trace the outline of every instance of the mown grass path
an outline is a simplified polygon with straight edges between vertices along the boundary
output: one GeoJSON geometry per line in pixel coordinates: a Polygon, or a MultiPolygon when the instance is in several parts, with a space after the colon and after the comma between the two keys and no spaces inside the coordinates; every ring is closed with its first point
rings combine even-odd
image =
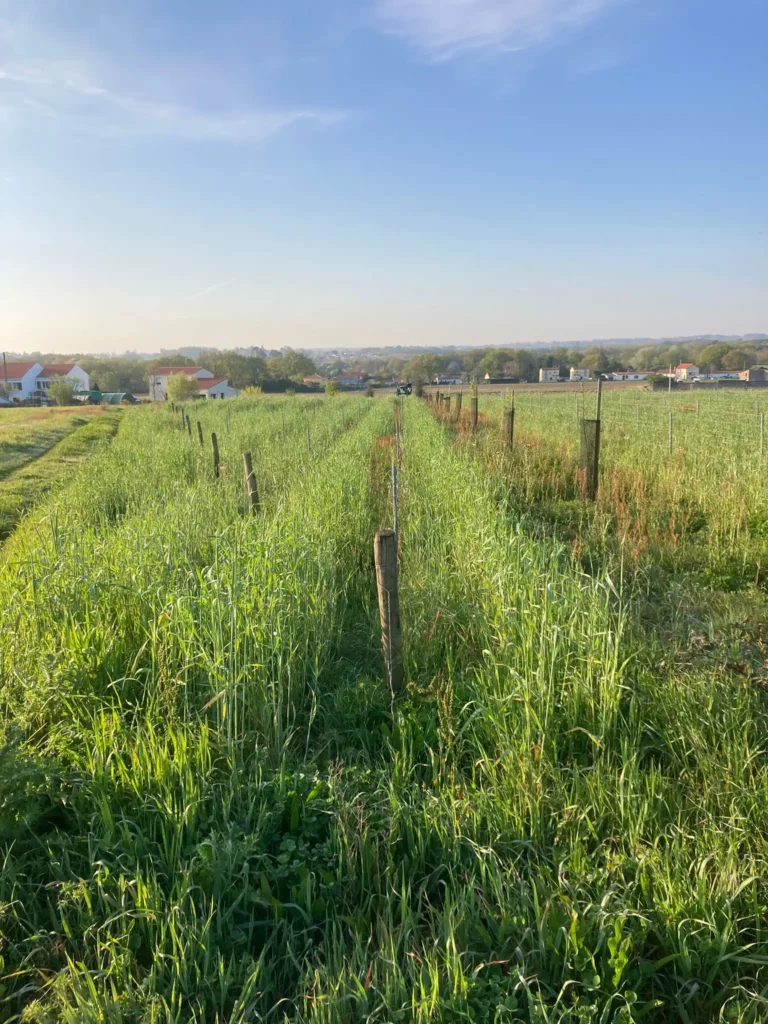
{"type": "Polygon", "coordinates": [[[0,542],[9,536],[22,516],[49,494],[65,485],[81,462],[86,459],[114,436],[119,424],[119,413],[107,413],[86,419],[75,417],[65,419],[34,433],[31,439],[24,427],[24,439],[14,443],[13,452],[2,451],[7,440],[0,441],[0,542]],[[19,467],[11,471],[10,466],[19,467]]]}

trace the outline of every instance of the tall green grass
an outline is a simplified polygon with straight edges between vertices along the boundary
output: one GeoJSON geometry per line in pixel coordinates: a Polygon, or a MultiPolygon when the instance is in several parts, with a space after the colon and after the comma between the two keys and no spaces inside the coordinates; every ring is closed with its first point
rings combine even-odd
{"type": "Polygon", "coordinates": [[[45,1021],[290,1021],[305,1024],[368,1021],[759,1021],[766,1015],[766,709],[753,677],[723,670],[704,640],[684,660],[647,627],[621,546],[604,544],[601,559],[587,566],[568,538],[536,528],[517,475],[489,435],[466,443],[415,399],[405,402],[401,474],[401,591],[406,647],[406,691],[392,709],[382,671],[372,558],[373,534],[392,519],[387,497],[394,409],[392,401],[259,399],[191,407],[191,439],[165,407],[126,416],[111,447],[91,460],[68,489],[41,505],[16,532],[0,575],[0,841],[4,845],[0,885],[0,1018],[45,1021]],[[240,458],[251,449],[265,504],[256,517],[247,511],[240,458]],[[227,475],[213,480],[210,431],[216,430],[227,475]]]}

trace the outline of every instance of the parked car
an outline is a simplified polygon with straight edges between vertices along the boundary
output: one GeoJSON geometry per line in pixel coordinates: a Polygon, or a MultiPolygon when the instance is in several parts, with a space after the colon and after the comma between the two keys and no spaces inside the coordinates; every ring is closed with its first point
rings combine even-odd
{"type": "Polygon", "coordinates": [[[412,395],[412,385],[409,381],[407,384],[401,384],[397,386],[396,393],[397,396],[408,396],[412,395]]]}

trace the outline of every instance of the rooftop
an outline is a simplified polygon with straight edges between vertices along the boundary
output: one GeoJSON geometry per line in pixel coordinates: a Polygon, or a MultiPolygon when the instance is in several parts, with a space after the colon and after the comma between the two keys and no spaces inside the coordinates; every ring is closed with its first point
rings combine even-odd
{"type": "Polygon", "coordinates": [[[62,376],[66,376],[77,364],[73,362],[71,363],[63,363],[51,364],[44,366],[40,374],[41,377],[62,376]]]}
{"type": "Polygon", "coordinates": [[[8,379],[19,379],[25,376],[30,370],[39,365],[36,361],[27,361],[25,362],[7,362],[4,368],[0,367],[0,379],[4,379],[6,375],[8,379]]]}
{"type": "Polygon", "coordinates": [[[192,375],[207,368],[200,366],[160,366],[151,371],[153,376],[167,376],[180,373],[192,375]]]}

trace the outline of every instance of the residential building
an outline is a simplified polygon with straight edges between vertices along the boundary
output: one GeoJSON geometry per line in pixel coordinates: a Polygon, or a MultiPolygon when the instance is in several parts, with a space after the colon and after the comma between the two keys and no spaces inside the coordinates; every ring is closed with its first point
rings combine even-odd
{"type": "Polygon", "coordinates": [[[323,387],[327,379],[316,373],[302,379],[305,386],[310,386],[323,387]]]}
{"type": "MultiPolygon", "coordinates": [[[[446,385],[450,386],[457,385],[461,385],[462,381],[460,377],[435,377],[432,382],[436,385],[446,385]]],[[[490,376],[486,373],[486,379],[490,376]]]]}
{"type": "Polygon", "coordinates": [[[762,383],[768,381],[768,368],[764,366],[755,366],[739,373],[739,378],[744,381],[749,382],[760,382],[762,383]]]}
{"type": "Polygon", "coordinates": [[[354,388],[362,388],[365,384],[368,375],[362,371],[346,371],[335,378],[335,382],[341,387],[354,388]]]}
{"type": "Polygon", "coordinates": [[[714,372],[702,373],[701,375],[701,379],[712,380],[741,379],[741,371],[712,371],[714,372]]]}
{"type": "Polygon", "coordinates": [[[24,362],[7,362],[0,366],[0,387],[3,391],[7,391],[8,397],[16,401],[20,401],[30,398],[37,389],[37,380],[43,369],[42,365],[35,361],[26,361],[24,362]]]}
{"type": "Polygon", "coordinates": [[[591,371],[587,368],[580,368],[570,367],[570,381],[587,381],[591,380],[591,371]]]}
{"type": "Polygon", "coordinates": [[[198,380],[214,380],[214,373],[200,366],[184,367],[162,366],[154,369],[149,377],[149,393],[151,401],[163,401],[167,400],[166,386],[168,378],[172,375],[182,373],[193,377],[198,380]]]}
{"type": "Polygon", "coordinates": [[[651,375],[653,371],[632,371],[615,371],[605,375],[605,380],[613,382],[636,381],[646,380],[651,375]]]}
{"type": "Polygon", "coordinates": [[[692,380],[700,377],[700,371],[699,367],[692,363],[680,363],[675,369],[675,378],[681,381],[692,380]]]}
{"type": "Polygon", "coordinates": [[[560,376],[559,367],[544,367],[539,369],[539,383],[552,383],[560,381],[560,376]]]}
{"type": "Polygon", "coordinates": [[[201,396],[208,399],[217,399],[234,398],[239,396],[240,391],[234,387],[230,386],[227,378],[198,378],[198,387],[201,396]]]}
{"type": "Polygon", "coordinates": [[[69,382],[75,392],[86,392],[90,389],[89,375],[75,362],[71,363],[50,364],[43,367],[38,377],[37,384],[37,391],[47,392],[49,385],[57,379],[63,378],[69,382]]]}

